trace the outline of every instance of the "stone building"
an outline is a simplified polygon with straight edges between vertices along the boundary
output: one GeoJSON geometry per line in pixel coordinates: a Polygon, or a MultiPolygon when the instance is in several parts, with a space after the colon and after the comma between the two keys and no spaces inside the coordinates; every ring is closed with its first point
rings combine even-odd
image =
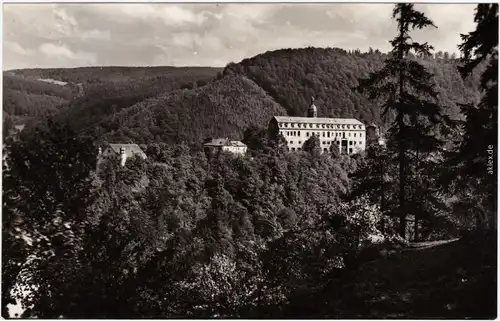
{"type": "Polygon", "coordinates": [[[211,139],[203,145],[205,150],[205,151],[215,153],[213,152],[223,151],[230,152],[234,154],[243,155],[247,152],[247,145],[246,145],[240,141],[232,141],[227,138],[219,138],[217,139],[211,139]]]}
{"type": "Polygon", "coordinates": [[[120,162],[120,166],[125,166],[127,159],[131,157],[136,156],[146,159],[147,157],[141,148],[136,144],[108,144],[103,147],[99,147],[98,156],[98,164],[103,161],[108,160],[115,160],[120,162]]]}
{"type": "Polygon", "coordinates": [[[338,146],[339,153],[344,154],[352,154],[366,150],[366,129],[364,124],[357,119],[349,118],[317,118],[317,108],[312,97],[311,104],[308,109],[307,117],[274,116],[269,123],[269,131],[272,136],[281,134],[287,142],[288,151],[301,151],[304,142],[313,136],[318,136],[322,152],[326,152],[330,150],[331,146],[338,146]]]}

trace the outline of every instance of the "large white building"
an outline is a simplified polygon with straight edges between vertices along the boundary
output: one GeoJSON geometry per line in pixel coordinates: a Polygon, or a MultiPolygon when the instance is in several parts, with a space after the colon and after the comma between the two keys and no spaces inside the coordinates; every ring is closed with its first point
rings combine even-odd
{"type": "Polygon", "coordinates": [[[314,97],[308,109],[308,117],[273,116],[269,124],[270,133],[276,135],[281,134],[287,142],[289,151],[301,151],[303,147],[304,142],[313,136],[318,136],[322,152],[328,152],[332,145],[337,148],[341,154],[351,154],[366,150],[366,128],[364,124],[357,119],[349,118],[317,118],[317,108],[314,104],[314,97]]]}

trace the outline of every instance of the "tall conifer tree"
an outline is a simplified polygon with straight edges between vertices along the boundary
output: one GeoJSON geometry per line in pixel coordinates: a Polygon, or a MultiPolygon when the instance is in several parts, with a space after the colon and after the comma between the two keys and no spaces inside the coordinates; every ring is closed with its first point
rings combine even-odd
{"type": "Polygon", "coordinates": [[[435,136],[440,130],[440,126],[446,119],[441,113],[436,101],[437,94],[433,88],[432,75],[413,57],[418,56],[429,56],[433,47],[427,44],[414,41],[409,34],[412,30],[435,26],[432,21],[423,14],[415,9],[413,4],[395,4],[392,17],[397,22],[398,30],[397,36],[390,42],[393,48],[382,69],[369,75],[367,79],[360,80],[359,90],[367,93],[370,99],[382,101],[382,117],[386,117],[389,110],[395,118],[389,129],[388,149],[395,157],[399,166],[399,187],[398,196],[399,206],[397,214],[400,220],[400,235],[406,238],[406,222],[409,197],[408,185],[413,184],[409,181],[410,174],[419,168],[426,159],[442,147],[442,142],[435,136]]]}
{"type": "Polygon", "coordinates": [[[470,75],[475,68],[482,65],[486,67],[481,76],[481,82],[480,86],[483,92],[482,98],[477,105],[465,105],[461,108],[466,116],[466,121],[462,123],[461,130],[463,134],[462,139],[457,151],[451,155],[448,165],[450,176],[455,182],[454,186],[462,195],[461,199],[471,204],[479,221],[490,220],[496,211],[494,207],[496,182],[497,126],[498,91],[498,4],[478,4],[474,19],[477,24],[475,31],[461,35],[463,42],[459,47],[462,53],[462,65],[458,68],[464,78],[470,75]]]}

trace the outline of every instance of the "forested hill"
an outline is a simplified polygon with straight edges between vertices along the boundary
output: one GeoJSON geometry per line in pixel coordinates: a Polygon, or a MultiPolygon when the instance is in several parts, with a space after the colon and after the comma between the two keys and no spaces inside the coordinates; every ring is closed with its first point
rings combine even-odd
{"type": "MultiPolygon", "coordinates": [[[[156,67],[138,69],[114,67],[102,68],[90,68],[14,71],[25,76],[37,76],[71,82],[86,81],[85,96],[76,99],[60,112],[59,119],[70,123],[79,132],[90,134],[99,140],[103,139],[116,141],[145,143],[152,141],[175,143],[182,141],[197,143],[204,138],[212,136],[222,136],[241,138],[244,130],[251,125],[265,127],[269,118],[274,114],[304,115],[312,96],[316,96],[319,116],[355,117],[366,123],[373,122],[380,123],[380,111],[376,104],[353,89],[358,85],[358,79],[381,67],[386,56],[376,50],[368,53],[350,52],[335,48],[306,48],[302,49],[285,49],[264,53],[236,64],[231,62],[223,71],[217,69],[156,67]]],[[[441,103],[452,117],[459,117],[460,110],[456,104],[478,99],[479,93],[474,85],[479,81],[478,72],[464,82],[456,69],[457,61],[445,53],[423,59],[419,58],[435,76],[435,82],[441,103]]]]}
{"type": "MultiPolygon", "coordinates": [[[[244,60],[238,64],[229,64],[224,73],[234,73],[243,74],[252,79],[278,101],[292,116],[300,116],[305,115],[311,96],[316,96],[319,117],[354,117],[366,122],[374,121],[380,123],[379,110],[375,104],[354,90],[358,83],[358,79],[365,77],[371,72],[380,69],[387,56],[377,51],[362,53],[358,51],[350,52],[336,48],[306,48],[302,49],[286,49],[269,52],[244,60]]],[[[463,103],[477,98],[478,92],[471,86],[479,81],[478,74],[464,82],[457,71],[457,60],[445,53],[424,59],[420,59],[431,73],[435,75],[436,88],[442,105],[446,107],[449,114],[456,117],[459,113],[456,103],[463,103]]]]}
{"type": "Polygon", "coordinates": [[[186,77],[193,76],[201,78],[214,77],[221,68],[205,67],[174,67],[170,66],[160,67],[112,67],[91,67],[69,68],[25,69],[9,70],[8,73],[29,78],[44,79],[53,79],[71,83],[96,83],[100,82],[134,80],[136,81],[145,79],[166,76],[186,77]]]}
{"type": "Polygon", "coordinates": [[[180,88],[191,88],[203,85],[216,76],[222,69],[207,67],[87,67],[83,68],[26,69],[6,71],[3,76],[4,84],[3,112],[9,123],[13,120],[14,124],[23,124],[32,119],[37,119],[51,111],[61,111],[59,117],[70,122],[75,126],[87,127],[108,115],[151,97],[180,88]],[[67,84],[61,85],[47,82],[47,80],[56,80],[67,84]]]}

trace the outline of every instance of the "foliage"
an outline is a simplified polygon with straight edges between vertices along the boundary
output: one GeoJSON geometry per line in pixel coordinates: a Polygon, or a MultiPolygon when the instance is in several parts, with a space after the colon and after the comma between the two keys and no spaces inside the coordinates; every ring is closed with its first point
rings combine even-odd
{"type": "MultiPolygon", "coordinates": [[[[437,103],[437,93],[433,87],[433,75],[428,72],[425,67],[410,57],[408,53],[413,52],[417,55],[429,55],[433,47],[425,43],[414,42],[409,34],[410,30],[421,29],[435,25],[424,14],[414,9],[414,4],[398,4],[394,6],[393,17],[396,21],[398,26],[398,34],[391,42],[393,48],[383,67],[379,71],[371,73],[368,78],[361,80],[359,89],[367,94],[370,99],[381,103],[382,117],[390,110],[394,119],[389,129],[388,149],[392,155],[397,155],[399,179],[398,201],[399,205],[398,214],[400,218],[400,235],[406,238],[406,217],[411,207],[411,202],[423,203],[421,199],[408,197],[410,183],[415,187],[420,186],[411,181],[411,170],[419,173],[414,177],[421,177],[426,172],[422,169],[433,165],[426,161],[430,157],[436,157],[445,143],[439,139],[446,138],[449,123],[448,117],[441,112],[441,108],[437,103]]],[[[417,218],[419,213],[414,213],[417,218]]]]}
{"type": "MultiPolygon", "coordinates": [[[[3,227],[4,255],[12,256],[12,260],[4,260],[4,270],[9,271],[16,271],[26,287],[46,289],[41,285],[51,283],[57,275],[47,275],[44,266],[45,262],[58,259],[62,259],[77,249],[75,234],[78,230],[78,222],[82,221],[86,207],[92,199],[90,195],[90,173],[93,168],[94,152],[91,143],[79,138],[67,127],[61,127],[49,120],[47,131],[38,130],[33,140],[25,140],[11,141],[5,149],[6,158],[4,162],[3,183],[3,227]]],[[[11,274],[3,292],[6,296],[13,288],[18,278],[11,274]]],[[[26,305],[32,305],[42,298],[38,296],[34,298],[27,297],[26,305]]],[[[10,300],[3,300],[3,314],[10,300]]],[[[65,282],[61,277],[58,282],[65,282]]]]}
{"type": "Polygon", "coordinates": [[[321,147],[319,137],[315,136],[317,135],[312,135],[311,137],[304,142],[303,147],[302,149],[306,152],[310,153],[311,155],[316,157],[320,155],[321,153],[321,147]]]}
{"type": "Polygon", "coordinates": [[[484,92],[478,104],[467,104],[463,106],[463,111],[466,118],[459,127],[463,136],[458,145],[457,149],[449,153],[446,165],[448,169],[444,174],[443,184],[447,189],[459,194],[463,206],[471,210],[470,215],[475,216],[477,221],[477,227],[487,226],[494,227],[496,223],[495,195],[496,185],[495,173],[497,168],[495,159],[497,142],[498,77],[498,4],[482,4],[477,7],[475,16],[476,30],[462,36],[463,42],[459,47],[463,53],[462,65],[460,70],[464,78],[470,75],[482,63],[488,65],[481,75],[480,89],[484,92]]]}

